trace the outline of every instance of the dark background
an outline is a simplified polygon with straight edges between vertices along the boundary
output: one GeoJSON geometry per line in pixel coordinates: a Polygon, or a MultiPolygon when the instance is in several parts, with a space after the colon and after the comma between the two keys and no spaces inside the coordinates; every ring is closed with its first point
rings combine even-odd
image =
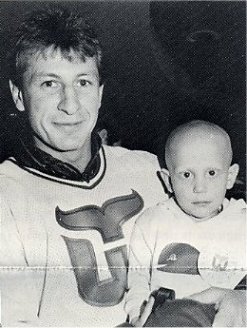
{"type": "Polygon", "coordinates": [[[116,139],[121,138],[123,146],[133,149],[143,149],[157,154],[163,151],[159,146],[175,125],[192,118],[207,119],[220,125],[228,131],[232,140],[236,160],[241,164],[241,180],[245,181],[245,158],[246,144],[245,93],[246,5],[244,1],[118,1],[0,1],[0,104],[1,108],[0,127],[0,138],[1,160],[5,158],[8,146],[16,136],[15,128],[16,111],[9,97],[6,53],[10,45],[10,36],[27,11],[58,3],[73,8],[88,17],[95,26],[104,49],[108,76],[98,125],[107,127],[116,139]]]}

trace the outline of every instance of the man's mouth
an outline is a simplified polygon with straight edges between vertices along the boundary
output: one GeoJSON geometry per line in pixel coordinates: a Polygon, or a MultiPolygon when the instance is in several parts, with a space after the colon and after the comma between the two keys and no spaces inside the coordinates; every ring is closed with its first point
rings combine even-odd
{"type": "Polygon", "coordinates": [[[64,131],[66,133],[74,133],[72,132],[76,131],[81,128],[81,123],[82,125],[83,121],[77,121],[75,122],[54,122],[54,125],[62,131],[64,131]]]}
{"type": "Polygon", "coordinates": [[[77,121],[79,122],[54,122],[55,125],[62,126],[76,126],[82,123],[82,121],[77,121]]]}

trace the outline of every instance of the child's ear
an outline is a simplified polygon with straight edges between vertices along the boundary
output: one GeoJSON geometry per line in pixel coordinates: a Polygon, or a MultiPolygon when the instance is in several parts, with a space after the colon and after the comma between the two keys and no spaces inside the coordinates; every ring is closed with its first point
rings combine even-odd
{"type": "Polygon", "coordinates": [[[25,109],[23,101],[23,98],[21,90],[10,80],[9,81],[9,85],[13,100],[16,107],[19,111],[24,111],[25,109]]]}
{"type": "Polygon", "coordinates": [[[228,174],[227,185],[226,184],[227,188],[227,189],[231,189],[233,186],[236,180],[237,176],[239,172],[239,165],[237,164],[233,164],[233,166],[232,164],[228,170],[228,174]]]}
{"type": "Polygon", "coordinates": [[[173,193],[172,185],[171,184],[169,171],[166,169],[162,169],[160,172],[160,176],[165,185],[167,189],[170,193],[173,193]]]}

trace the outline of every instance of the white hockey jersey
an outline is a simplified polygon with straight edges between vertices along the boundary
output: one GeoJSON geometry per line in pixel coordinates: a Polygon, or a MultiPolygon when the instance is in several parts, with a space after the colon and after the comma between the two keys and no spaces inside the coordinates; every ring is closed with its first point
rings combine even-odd
{"type": "Polygon", "coordinates": [[[29,168],[20,168],[13,159],[6,160],[0,167],[0,180],[2,219],[1,282],[2,304],[2,326],[59,326],[81,327],[98,326],[112,327],[126,320],[122,302],[126,286],[127,251],[130,235],[135,218],[143,209],[153,205],[167,197],[155,173],[159,168],[157,159],[149,153],[138,151],[129,151],[120,147],[112,147],[104,146],[100,151],[101,164],[99,172],[89,183],[59,179],[29,168]]]}

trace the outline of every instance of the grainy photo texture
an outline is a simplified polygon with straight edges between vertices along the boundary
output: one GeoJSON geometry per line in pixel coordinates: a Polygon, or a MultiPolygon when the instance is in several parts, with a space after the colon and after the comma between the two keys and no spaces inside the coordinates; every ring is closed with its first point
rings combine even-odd
{"type": "Polygon", "coordinates": [[[214,326],[246,327],[246,182],[245,178],[246,130],[245,106],[246,52],[246,2],[241,1],[6,1],[0,0],[0,176],[1,250],[0,256],[1,308],[0,322],[3,327],[206,327],[214,326]]]}

